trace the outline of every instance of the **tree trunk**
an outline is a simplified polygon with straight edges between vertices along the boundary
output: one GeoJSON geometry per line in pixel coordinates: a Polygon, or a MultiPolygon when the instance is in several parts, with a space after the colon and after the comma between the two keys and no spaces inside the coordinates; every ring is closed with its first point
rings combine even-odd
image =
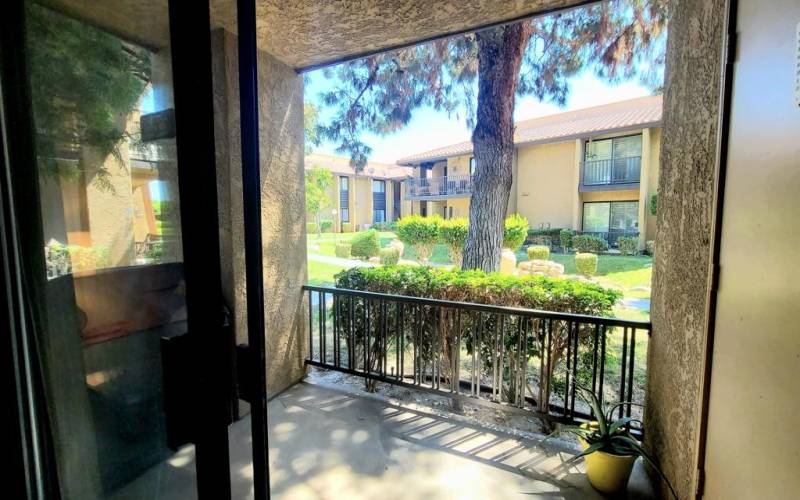
{"type": "Polygon", "coordinates": [[[504,229],[503,225],[512,183],[512,169],[514,150],[513,136],[514,130],[513,115],[516,89],[523,55],[531,33],[531,23],[525,22],[476,33],[479,60],[478,83],[478,98],[476,124],[472,137],[474,155],[476,164],[472,185],[468,234],[463,256],[463,269],[481,269],[485,271],[498,271],[500,264],[504,229]]]}

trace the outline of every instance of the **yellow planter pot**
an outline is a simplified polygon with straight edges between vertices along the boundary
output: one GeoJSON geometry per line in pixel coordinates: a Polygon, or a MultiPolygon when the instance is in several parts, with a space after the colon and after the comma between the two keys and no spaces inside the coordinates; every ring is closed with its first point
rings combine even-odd
{"type": "MultiPolygon", "coordinates": [[[[613,455],[599,450],[584,457],[586,465],[587,478],[592,486],[599,491],[605,493],[615,493],[625,489],[631,474],[632,468],[637,458],[636,456],[625,456],[613,455]]],[[[588,448],[589,444],[580,438],[580,441],[584,449],[588,448]]]]}

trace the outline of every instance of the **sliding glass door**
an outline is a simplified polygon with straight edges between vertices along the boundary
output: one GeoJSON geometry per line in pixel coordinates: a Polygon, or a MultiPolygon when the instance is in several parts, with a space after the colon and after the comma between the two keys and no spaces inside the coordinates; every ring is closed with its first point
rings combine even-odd
{"type": "Polygon", "coordinates": [[[43,3],[12,1],[3,8],[3,100],[4,131],[9,184],[15,227],[3,226],[4,234],[18,243],[30,344],[25,348],[35,361],[42,419],[37,477],[57,478],[49,485],[38,486],[45,496],[69,498],[230,498],[227,425],[236,415],[232,373],[233,339],[225,326],[225,311],[221,293],[214,150],[210,41],[209,5],[125,0],[103,3],[63,0],[43,3]]]}

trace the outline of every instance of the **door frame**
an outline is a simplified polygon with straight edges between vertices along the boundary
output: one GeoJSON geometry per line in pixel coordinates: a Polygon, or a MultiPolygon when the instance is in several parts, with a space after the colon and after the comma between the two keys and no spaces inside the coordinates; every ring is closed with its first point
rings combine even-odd
{"type": "MultiPolygon", "coordinates": [[[[197,490],[199,498],[230,499],[231,491],[228,426],[233,356],[231,340],[222,334],[222,304],[218,223],[216,160],[214,146],[214,125],[210,12],[208,2],[185,2],[169,0],[169,11],[181,218],[183,248],[187,249],[183,258],[188,330],[191,339],[196,393],[204,396],[197,406],[197,429],[195,445],[197,490]]],[[[9,0],[0,19],[1,99],[3,160],[0,164],[0,251],[4,256],[0,276],[2,288],[0,326],[13,333],[0,344],[3,365],[14,371],[3,391],[17,403],[8,406],[13,412],[12,446],[7,447],[9,463],[21,465],[13,470],[12,496],[23,498],[60,498],[60,492],[55,454],[50,443],[46,403],[38,375],[34,331],[38,314],[35,301],[26,300],[41,291],[44,265],[43,252],[34,249],[44,248],[32,118],[25,50],[25,0],[9,0]],[[23,221],[14,214],[25,214],[23,221]]]]}

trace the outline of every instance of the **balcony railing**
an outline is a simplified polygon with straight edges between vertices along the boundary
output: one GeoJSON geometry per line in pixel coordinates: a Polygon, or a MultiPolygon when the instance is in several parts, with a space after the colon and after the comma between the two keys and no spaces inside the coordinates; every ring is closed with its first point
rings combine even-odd
{"type": "Polygon", "coordinates": [[[599,160],[588,160],[583,163],[583,171],[582,184],[585,186],[592,186],[639,183],[640,179],[641,161],[641,156],[628,157],[599,160]]]}
{"type": "Polygon", "coordinates": [[[472,176],[467,174],[442,177],[420,178],[411,178],[407,180],[406,199],[429,197],[446,197],[469,196],[471,192],[472,176]]]}
{"type": "MultiPolygon", "coordinates": [[[[577,395],[576,376],[581,386],[591,389],[605,404],[623,401],[643,402],[646,371],[639,360],[644,360],[651,329],[650,323],[591,316],[421,298],[316,286],[304,286],[309,296],[309,354],[305,364],[364,377],[368,385],[381,382],[449,395],[456,398],[469,396],[486,402],[527,409],[547,419],[570,422],[592,419],[591,409],[577,395]]],[[[641,408],[624,405],[615,410],[615,414],[641,418],[641,408]]]]}

